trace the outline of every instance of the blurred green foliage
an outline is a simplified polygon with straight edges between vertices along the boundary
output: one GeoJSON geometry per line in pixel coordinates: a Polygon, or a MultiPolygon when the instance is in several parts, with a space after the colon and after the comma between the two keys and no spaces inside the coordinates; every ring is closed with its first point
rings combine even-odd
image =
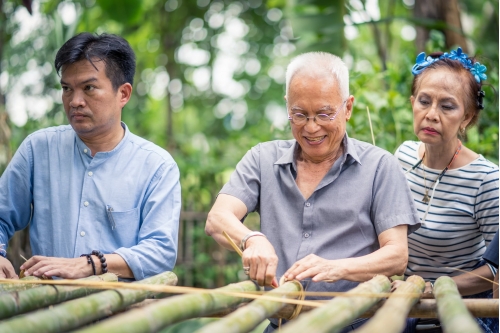
{"type": "MultiPolygon", "coordinates": [[[[404,140],[414,139],[410,101],[411,68],[416,58],[413,32],[418,24],[439,28],[442,23],[414,20],[411,0],[370,1],[354,0],[269,0],[266,4],[259,0],[167,0],[121,1],[113,0],[35,1],[32,17],[18,1],[4,0],[2,10],[6,19],[0,23],[6,38],[1,61],[0,86],[7,99],[7,109],[10,113],[12,134],[10,145],[13,152],[28,134],[40,128],[66,123],[60,97],[59,78],[52,68],[55,52],[70,36],[82,31],[116,33],[126,38],[137,53],[137,67],[133,97],[123,112],[123,120],[133,132],[168,149],[180,167],[184,211],[208,212],[218,192],[246,151],[259,142],[291,138],[284,105],[284,70],[291,57],[301,52],[313,50],[333,52],[342,57],[350,68],[350,89],[355,98],[355,109],[347,127],[350,137],[372,142],[367,114],[370,111],[376,145],[393,152],[404,140]]],[[[488,65],[485,106],[478,125],[468,133],[467,146],[498,164],[498,0],[461,0],[462,20],[468,40],[483,64],[488,65]]],[[[196,286],[213,287],[243,278],[239,261],[234,253],[221,255],[213,240],[204,234],[202,224],[197,224],[189,234],[193,255],[189,265],[181,263],[175,269],[181,280],[196,286]]],[[[426,51],[442,50],[444,35],[437,30],[433,30],[426,51]]],[[[258,228],[258,216],[249,218],[253,230],[258,228]]]]}

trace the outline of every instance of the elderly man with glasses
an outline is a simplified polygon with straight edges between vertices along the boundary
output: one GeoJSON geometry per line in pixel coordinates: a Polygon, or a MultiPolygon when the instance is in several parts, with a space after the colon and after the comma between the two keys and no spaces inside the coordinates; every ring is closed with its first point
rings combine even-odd
{"type": "MultiPolygon", "coordinates": [[[[223,187],[207,219],[206,232],[225,248],[232,248],[221,232],[226,231],[231,238],[238,241],[243,251],[243,268],[250,278],[262,285],[275,285],[278,278],[307,280],[307,291],[346,291],[378,274],[389,276],[404,273],[408,257],[407,234],[417,229],[420,224],[405,178],[397,161],[390,153],[366,143],[350,138],[346,132],[346,123],[352,114],[354,98],[349,92],[348,69],[340,58],[330,54],[314,52],[300,55],[291,61],[286,71],[286,105],[294,140],[265,142],[253,147],[238,164],[228,183],[223,187]],[[248,230],[241,222],[250,211],[260,213],[261,232],[248,230]]],[[[266,332],[271,332],[277,326],[272,322],[266,332]]],[[[360,324],[353,323],[346,331],[360,324]]]]}

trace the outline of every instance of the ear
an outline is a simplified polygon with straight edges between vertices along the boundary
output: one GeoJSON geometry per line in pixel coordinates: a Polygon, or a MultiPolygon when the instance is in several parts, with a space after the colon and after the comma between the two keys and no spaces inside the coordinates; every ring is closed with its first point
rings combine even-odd
{"type": "Polygon", "coordinates": [[[468,124],[469,124],[473,117],[473,112],[469,112],[463,116],[465,117],[464,118],[461,123],[460,128],[466,128],[468,124]]]}
{"type": "Polygon", "coordinates": [[[354,102],[355,99],[353,95],[350,95],[347,99],[346,104],[346,108],[345,115],[346,121],[348,121],[352,115],[352,113],[354,102]]]}
{"type": "Polygon", "coordinates": [[[410,100],[412,107],[413,108],[415,100],[415,97],[412,95],[410,98],[410,100]]]}
{"type": "Polygon", "coordinates": [[[118,95],[119,103],[122,109],[126,104],[127,104],[131,97],[132,92],[133,88],[131,84],[129,83],[123,83],[118,89],[118,95]]]}

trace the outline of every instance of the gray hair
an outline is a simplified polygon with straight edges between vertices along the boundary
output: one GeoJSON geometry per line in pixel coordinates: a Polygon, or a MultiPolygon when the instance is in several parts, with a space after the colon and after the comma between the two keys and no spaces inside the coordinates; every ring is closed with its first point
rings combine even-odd
{"type": "Polygon", "coordinates": [[[287,67],[286,74],[286,95],[288,96],[291,81],[294,75],[303,70],[313,75],[324,74],[332,74],[339,86],[342,99],[344,100],[349,97],[349,76],[348,69],[344,62],[337,56],[326,52],[307,52],[309,53],[304,53],[292,59],[292,60],[287,67]]]}

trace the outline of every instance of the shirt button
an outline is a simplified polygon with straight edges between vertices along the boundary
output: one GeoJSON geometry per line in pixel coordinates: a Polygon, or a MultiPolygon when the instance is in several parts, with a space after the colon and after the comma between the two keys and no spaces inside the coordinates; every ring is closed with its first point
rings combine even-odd
{"type": "Polygon", "coordinates": [[[83,152],[86,153],[88,152],[88,149],[84,149],[83,152]]]}
{"type": "Polygon", "coordinates": [[[86,233],[83,231],[82,230],[80,234],[83,238],[84,237],[86,233]]]}
{"type": "Polygon", "coordinates": [[[92,177],[93,173],[91,170],[89,173],[88,171],[88,176],[92,177]]]}
{"type": "Polygon", "coordinates": [[[85,200],[84,205],[86,208],[89,204],[89,202],[87,201],[86,202],[85,200]]]}
{"type": "Polygon", "coordinates": [[[306,238],[307,238],[311,235],[309,233],[305,233],[304,236],[306,238]]]}
{"type": "Polygon", "coordinates": [[[310,207],[312,205],[308,202],[304,205],[306,205],[306,207],[310,207]]]}

